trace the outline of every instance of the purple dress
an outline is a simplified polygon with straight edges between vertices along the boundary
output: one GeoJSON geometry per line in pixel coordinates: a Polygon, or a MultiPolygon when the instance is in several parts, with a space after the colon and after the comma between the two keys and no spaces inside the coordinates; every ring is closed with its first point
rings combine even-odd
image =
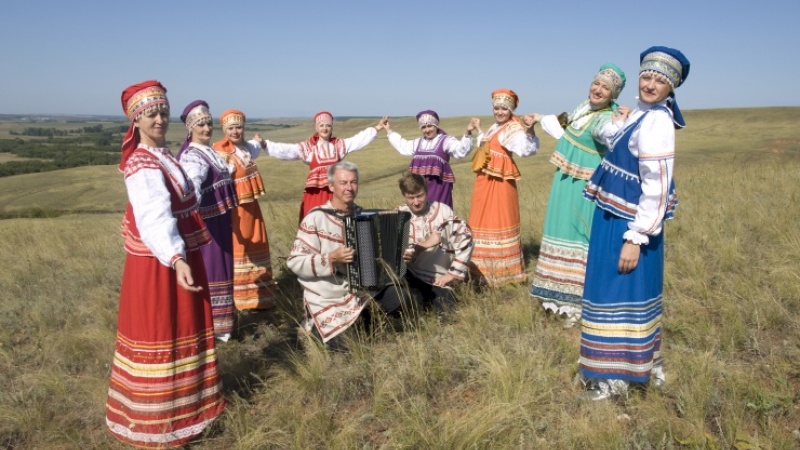
{"type": "Polygon", "coordinates": [[[201,248],[204,265],[206,269],[209,286],[215,337],[226,340],[231,336],[234,325],[233,280],[234,276],[233,266],[232,231],[230,210],[238,205],[238,200],[228,167],[212,148],[195,143],[191,143],[188,148],[179,155],[180,162],[196,185],[199,177],[200,213],[212,238],[211,243],[201,248]]]}
{"type": "Polygon", "coordinates": [[[452,210],[453,204],[452,195],[453,185],[455,181],[455,177],[449,162],[450,156],[444,149],[445,140],[449,136],[440,129],[438,135],[439,140],[433,149],[427,150],[422,148],[422,143],[425,139],[420,139],[409,167],[410,172],[421,175],[426,179],[428,191],[427,198],[428,202],[439,202],[448,205],[452,210]]]}

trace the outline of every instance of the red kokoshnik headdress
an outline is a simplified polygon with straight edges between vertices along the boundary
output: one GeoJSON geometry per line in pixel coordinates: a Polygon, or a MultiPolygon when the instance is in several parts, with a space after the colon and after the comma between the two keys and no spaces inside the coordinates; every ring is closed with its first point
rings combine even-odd
{"type": "Polygon", "coordinates": [[[140,137],[138,129],[134,124],[135,120],[144,112],[155,108],[156,109],[169,111],[169,104],[166,94],[167,90],[158,80],[148,80],[130,86],[123,91],[121,95],[121,102],[123,110],[130,122],[130,126],[126,133],[121,146],[122,156],[118,167],[120,171],[124,171],[125,166],[128,159],[137,147],[140,141],[140,137]]]}

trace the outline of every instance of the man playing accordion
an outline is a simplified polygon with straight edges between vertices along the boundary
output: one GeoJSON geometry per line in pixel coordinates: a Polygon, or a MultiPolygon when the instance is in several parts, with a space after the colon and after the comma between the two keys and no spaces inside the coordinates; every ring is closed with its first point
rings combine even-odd
{"type": "MultiPolygon", "coordinates": [[[[305,325],[308,331],[316,330],[323,342],[327,343],[354,324],[363,311],[371,297],[369,293],[358,289],[352,289],[348,280],[348,267],[356,258],[356,251],[346,245],[346,218],[359,215],[362,209],[354,203],[358,192],[359,168],[351,162],[342,161],[329,167],[327,173],[329,186],[333,194],[333,198],[321,206],[311,210],[301,221],[287,264],[296,275],[304,290],[305,325]]],[[[384,301],[382,295],[376,294],[374,298],[380,307],[388,314],[394,314],[404,309],[409,298],[402,296],[388,296],[384,301]]]]}

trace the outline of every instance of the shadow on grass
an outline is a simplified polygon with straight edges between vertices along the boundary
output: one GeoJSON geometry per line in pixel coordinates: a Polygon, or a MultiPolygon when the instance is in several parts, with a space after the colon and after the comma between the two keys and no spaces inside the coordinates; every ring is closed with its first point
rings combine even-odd
{"type": "Polygon", "coordinates": [[[522,246],[523,257],[526,267],[528,267],[531,265],[531,261],[534,259],[538,260],[539,255],[540,251],[540,243],[536,242],[531,243],[523,243],[522,246]]]}
{"type": "Polygon", "coordinates": [[[235,395],[244,399],[249,399],[259,390],[262,385],[266,385],[276,367],[292,371],[292,356],[302,350],[301,337],[298,333],[299,322],[302,318],[302,289],[293,273],[285,267],[285,258],[280,258],[278,276],[274,277],[276,297],[275,307],[268,310],[250,310],[238,312],[234,336],[231,341],[217,345],[224,391],[227,396],[235,395]]]}

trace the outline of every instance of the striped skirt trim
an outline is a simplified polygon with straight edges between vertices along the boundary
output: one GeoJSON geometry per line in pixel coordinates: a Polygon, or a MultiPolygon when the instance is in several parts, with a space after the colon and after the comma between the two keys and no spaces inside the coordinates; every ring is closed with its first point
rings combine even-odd
{"type": "Polygon", "coordinates": [[[650,244],[641,246],[640,258],[635,270],[626,274],[620,274],[617,269],[619,256],[623,243],[622,236],[627,229],[628,221],[598,208],[593,220],[582,309],[582,327],[579,370],[584,378],[625,380],[631,382],[645,383],[649,381],[653,367],[661,365],[663,289],[663,236],[651,236],[650,244]]]}

